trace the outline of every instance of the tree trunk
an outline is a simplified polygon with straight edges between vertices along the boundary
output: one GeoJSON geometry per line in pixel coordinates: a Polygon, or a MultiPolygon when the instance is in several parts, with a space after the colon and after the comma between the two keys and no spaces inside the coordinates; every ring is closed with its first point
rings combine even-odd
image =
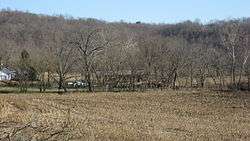
{"type": "Polygon", "coordinates": [[[42,73],[40,76],[40,84],[39,89],[40,87],[40,92],[45,92],[46,90],[45,77],[45,73],[42,73]]]}
{"type": "Polygon", "coordinates": [[[65,93],[67,92],[67,89],[64,84],[62,86],[65,93]]]}
{"type": "Polygon", "coordinates": [[[0,70],[1,70],[3,66],[2,65],[2,57],[0,57],[0,70]]]}
{"type": "Polygon", "coordinates": [[[221,72],[218,70],[217,75],[219,79],[219,89],[222,90],[224,85],[223,86],[224,82],[223,77],[221,72]]]}
{"type": "Polygon", "coordinates": [[[132,79],[132,91],[135,91],[136,87],[135,89],[135,80],[136,78],[133,74],[132,79]]]}
{"type": "Polygon", "coordinates": [[[90,72],[87,72],[86,76],[86,80],[88,84],[88,92],[93,92],[91,80],[91,77],[90,72]]]}
{"type": "Polygon", "coordinates": [[[247,78],[247,90],[250,90],[250,72],[246,71],[245,74],[247,78]]]}
{"type": "Polygon", "coordinates": [[[250,75],[248,73],[248,90],[250,90],[250,75]]]}
{"type": "Polygon", "coordinates": [[[199,72],[200,72],[199,80],[200,78],[199,82],[200,80],[200,84],[201,88],[204,88],[205,80],[205,75],[202,68],[201,70],[200,68],[199,72]]]}
{"type": "Polygon", "coordinates": [[[241,81],[243,73],[244,71],[246,74],[245,67],[246,62],[247,64],[248,56],[245,56],[244,60],[241,66],[240,74],[239,75],[238,86],[237,84],[239,90],[240,84],[241,86],[241,81]]]}
{"type": "Polygon", "coordinates": [[[175,90],[176,89],[176,85],[177,75],[177,70],[176,68],[174,72],[173,85],[173,89],[175,90]]]}
{"type": "Polygon", "coordinates": [[[67,91],[66,87],[62,86],[64,85],[64,80],[62,75],[59,76],[58,87],[58,88],[59,93],[61,89],[64,89],[64,92],[68,92],[67,91]]]}
{"type": "Polygon", "coordinates": [[[193,67],[191,63],[190,76],[190,84],[192,88],[193,86],[193,67]]]}
{"type": "Polygon", "coordinates": [[[234,48],[233,46],[232,58],[232,62],[231,75],[232,78],[230,79],[232,79],[233,89],[236,89],[237,88],[236,79],[235,70],[236,72],[236,68],[235,64],[236,66],[235,62],[236,64],[234,48]]]}
{"type": "Polygon", "coordinates": [[[239,90],[241,86],[241,82],[243,70],[243,67],[240,72],[239,77],[237,84],[237,89],[239,90]]]}

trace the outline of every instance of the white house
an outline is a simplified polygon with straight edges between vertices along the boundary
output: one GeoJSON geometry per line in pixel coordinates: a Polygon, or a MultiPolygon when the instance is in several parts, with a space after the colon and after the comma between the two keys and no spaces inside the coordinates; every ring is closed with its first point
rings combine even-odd
{"type": "Polygon", "coordinates": [[[11,70],[7,68],[4,68],[0,70],[0,81],[8,81],[13,79],[15,75],[15,71],[11,70]]]}

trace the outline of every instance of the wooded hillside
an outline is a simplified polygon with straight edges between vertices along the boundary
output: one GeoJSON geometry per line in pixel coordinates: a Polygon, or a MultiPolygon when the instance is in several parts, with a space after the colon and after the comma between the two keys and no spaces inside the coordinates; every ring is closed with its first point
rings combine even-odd
{"type": "Polygon", "coordinates": [[[1,10],[0,15],[0,61],[1,67],[10,67],[16,69],[17,73],[19,85],[25,85],[30,81],[38,81],[41,87],[45,90],[48,83],[56,83],[59,89],[64,89],[66,92],[66,82],[74,77],[74,75],[80,75],[88,84],[88,91],[93,91],[93,87],[101,87],[106,90],[112,91],[116,88],[130,90],[153,88],[171,88],[175,89],[183,87],[211,87],[219,89],[238,89],[245,90],[250,89],[250,63],[249,59],[250,51],[250,18],[246,18],[220,21],[216,21],[206,24],[188,21],[175,24],[160,24],[128,23],[121,22],[113,23],[92,19],[75,19],[70,17],[39,15],[19,11],[1,10]],[[30,72],[34,72],[37,78],[31,79],[30,72]]]}

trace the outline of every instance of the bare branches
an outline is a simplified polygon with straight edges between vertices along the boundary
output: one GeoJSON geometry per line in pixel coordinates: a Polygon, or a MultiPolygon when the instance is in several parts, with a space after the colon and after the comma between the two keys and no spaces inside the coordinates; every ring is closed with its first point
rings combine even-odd
{"type": "Polygon", "coordinates": [[[23,16],[26,18],[21,18],[14,16],[10,21],[7,15],[1,17],[6,23],[2,23],[0,29],[1,38],[0,53],[0,63],[1,67],[5,67],[10,66],[16,69],[20,50],[25,49],[29,51],[31,55],[31,63],[37,71],[40,85],[51,84],[55,83],[61,89],[62,87],[67,88],[66,81],[75,81],[72,77],[73,74],[77,80],[88,81],[89,91],[92,91],[91,85],[99,85],[104,88],[106,79],[116,77],[112,81],[120,81],[120,78],[126,78],[124,81],[134,78],[137,82],[132,83],[145,83],[150,81],[159,83],[176,77],[176,84],[184,79],[192,84],[208,76],[215,78],[214,80],[223,82],[225,78],[231,77],[231,83],[236,84],[236,79],[242,76],[242,81],[238,79],[238,83],[242,82],[249,72],[249,46],[250,24],[244,19],[223,21],[219,21],[204,25],[200,23],[188,21],[182,23],[171,25],[163,25],[116,23],[108,23],[96,20],[70,19],[64,18],[63,16],[57,17],[23,16]],[[54,77],[52,82],[50,77],[54,77]],[[47,82],[44,81],[47,77],[47,82]]]}

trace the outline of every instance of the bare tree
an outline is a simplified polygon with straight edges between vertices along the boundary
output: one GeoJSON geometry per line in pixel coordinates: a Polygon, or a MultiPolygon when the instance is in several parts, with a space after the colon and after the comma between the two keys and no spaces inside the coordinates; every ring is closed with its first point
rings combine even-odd
{"type": "Polygon", "coordinates": [[[236,87],[236,63],[237,49],[239,46],[240,37],[241,33],[240,30],[239,23],[228,23],[230,24],[226,24],[222,29],[221,34],[221,39],[223,46],[224,47],[227,54],[230,60],[230,65],[231,71],[230,69],[231,77],[231,82],[233,85],[235,89],[236,87]]]}
{"type": "Polygon", "coordinates": [[[104,28],[92,27],[87,27],[83,29],[82,28],[79,32],[75,32],[73,39],[69,42],[72,44],[79,50],[80,54],[81,63],[82,69],[85,75],[85,78],[88,84],[88,91],[91,92],[93,91],[92,81],[91,80],[92,74],[94,71],[93,62],[94,64],[94,59],[102,52],[104,48],[108,46],[110,42],[110,39],[106,38],[105,34],[105,30],[104,28]]]}
{"type": "MultiPolygon", "coordinates": [[[[242,78],[244,72],[248,73],[247,70],[248,68],[247,67],[249,60],[250,52],[249,35],[243,35],[242,38],[240,46],[241,46],[239,50],[238,49],[239,56],[239,58],[238,56],[240,66],[239,67],[239,77],[237,85],[238,87],[239,88],[241,84],[242,78]]],[[[243,33],[241,34],[245,34],[247,33],[243,33]]],[[[248,77],[247,75],[244,76],[248,77]]]]}
{"type": "Polygon", "coordinates": [[[28,87],[29,83],[29,81],[35,81],[36,79],[36,70],[32,67],[31,62],[30,55],[27,50],[22,50],[20,57],[20,59],[17,65],[18,69],[17,73],[17,77],[19,84],[20,88],[20,92],[27,92],[28,87]]]}
{"type": "Polygon", "coordinates": [[[70,45],[66,36],[66,33],[62,32],[64,31],[60,29],[52,32],[52,41],[49,47],[48,48],[48,52],[51,53],[49,56],[54,66],[54,72],[57,74],[53,76],[54,80],[57,82],[59,92],[62,88],[64,91],[65,92],[67,92],[66,84],[66,80],[67,80],[72,77],[69,74],[72,72],[73,68],[77,61],[77,57],[75,48],[71,45],[70,45]]]}

